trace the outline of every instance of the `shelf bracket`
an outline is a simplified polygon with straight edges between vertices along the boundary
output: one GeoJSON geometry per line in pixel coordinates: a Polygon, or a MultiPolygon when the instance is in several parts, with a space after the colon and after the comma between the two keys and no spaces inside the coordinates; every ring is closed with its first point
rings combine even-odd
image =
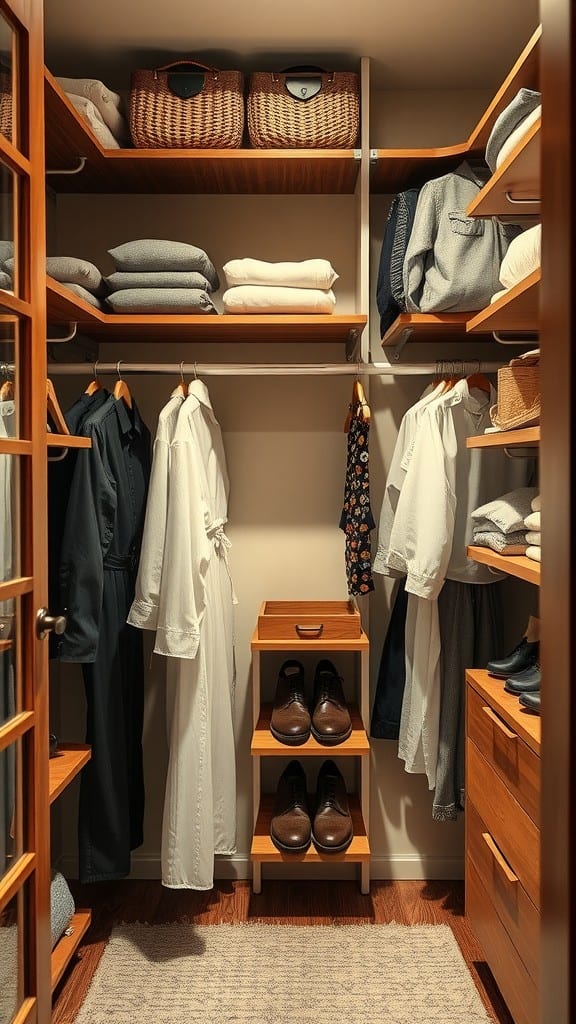
{"type": "Polygon", "coordinates": [[[513,205],[529,205],[540,204],[542,200],[538,197],[530,198],[517,198],[513,196],[511,192],[505,190],[505,197],[508,202],[513,205]]]}
{"type": "Polygon", "coordinates": [[[79,162],[77,166],[69,169],[65,168],[59,169],[45,169],[45,175],[75,175],[80,173],[83,171],[87,161],[86,157],[79,157],[79,162]]]}
{"type": "MultiPolygon", "coordinates": [[[[515,346],[530,344],[539,339],[539,332],[526,332],[529,337],[513,338],[503,338],[500,332],[493,331],[492,334],[495,341],[503,345],[517,345],[515,346]]],[[[509,332],[512,333],[521,333],[519,332],[509,332]]]]}
{"type": "Polygon", "coordinates": [[[399,362],[401,355],[413,332],[413,327],[408,327],[403,330],[400,338],[396,345],[390,348],[388,351],[389,360],[395,362],[399,362]]]}
{"type": "Polygon", "coordinates": [[[376,165],[378,161],[378,150],[374,148],[370,148],[369,159],[370,165],[376,165]]]}
{"type": "Polygon", "coordinates": [[[47,344],[60,343],[66,342],[70,341],[74,339],[77,333],[77,329],[78,325],[77,322],[70,322],[68,326],[69,328],[69,332],[66,336],[52,337],[47,337],[46,340],[47,344]]]}
{"type": "Polygon", "coordinates": [[[362,150],[359,148],[355,148],[353,152],[355,161],[359,162],[360,160],[361,162],[362,154],[362,150]]]}

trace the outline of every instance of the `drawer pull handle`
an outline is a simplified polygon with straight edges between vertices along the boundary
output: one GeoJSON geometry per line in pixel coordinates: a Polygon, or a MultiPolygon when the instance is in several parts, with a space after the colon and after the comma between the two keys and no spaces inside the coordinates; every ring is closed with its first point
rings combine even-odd
{"type": "Polygon", "coordinates": [[[489,849],[494,859],[510,885],[516,885],[519,880],[515,873],[514,873],[501,853],[498,847],[492,838],[491,833],[483,832],[482,837],[489,849]]]}
{"type": "Polygon", "coordinates": [[[315,634],[315,636],[320,636],[323,631],[323,623],[316,625],[304,625],[296,624],[295,628],[298,634],[306,636],[306,635],[315,634]]]}
{"type": "Polygon", "coordinates": [[[518,738],[517,734],[508,728],[489,706],[482,706],[483,711],[504,735],[509,741],[516,741],[518,738]]]}

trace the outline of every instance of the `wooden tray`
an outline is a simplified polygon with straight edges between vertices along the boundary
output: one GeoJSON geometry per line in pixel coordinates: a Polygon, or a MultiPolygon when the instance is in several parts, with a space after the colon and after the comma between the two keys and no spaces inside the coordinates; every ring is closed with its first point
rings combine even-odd
{"type": "Polygon", "coordinates": [[[257,626],[257,635],[259,640],[321,640],[358,639],[361,635],[361,622],[359,612],[351,601],[266,601],[261,604],[257,626]]]}

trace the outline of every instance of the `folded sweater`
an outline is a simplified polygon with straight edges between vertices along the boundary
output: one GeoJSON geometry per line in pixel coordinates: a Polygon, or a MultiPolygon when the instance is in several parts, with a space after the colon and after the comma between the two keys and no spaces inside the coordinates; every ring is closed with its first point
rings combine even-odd
{"type": "Polygon", "coordinates": [[[330,289],[338,277],[328,260],[319,258],[306,260],[299,262],[279,262],[275,263],[249,258],[229,260],[223,267],[228,287],[251,285],[276,286],[319,289],[324,290],[330,289]]]}
{"type": "Polygon", "coordinates": [[[497,530],[490,531],[474,531],[472,541],[473,545],[478,546],[487,547],[500,554],[507,555],[520,555],[525,554],[528,546],[526,539],[526,535],[524,531],[516,531],[509,534],[505,534],[497,530]]]}
{"type": "MultiPolygon", "coordinates": [[[[537,488],[524,487],[507,493],[500,497],[479,507],[471,513],[472,520],[488,519],[493,525],[506,534],[523,529],[525,519],[530,513],[532,499],[537,495],[537,488]]],[[[530,526],[526,528],[540,528],[530,526]]]]}
{"type": "Polygon", "coordinates": [[[223,296],[224,309],[226,313],[246,314],[292,314],[302,313],[321,314],[333,314],[336,299],[331,290],[267,286],[246,285],[228,289],[223,296]]]}

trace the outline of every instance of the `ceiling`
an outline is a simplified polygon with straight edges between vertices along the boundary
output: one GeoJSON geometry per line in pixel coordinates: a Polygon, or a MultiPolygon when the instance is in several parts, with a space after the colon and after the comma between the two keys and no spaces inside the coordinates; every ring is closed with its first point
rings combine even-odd
{"type": "Polygon", "coordinates": [[[356,68],[359,56],[370,56],[373,84],[383,89],[461,89],[494,88],[500,83],[539,22],[539,0],[405,0],[396,3],[389,0],[257,0],[208,0],[206,6],[186,0],[103,0],[79,4],[77,0],[45,0],[46,63],[55,74],[101,78],[113,88],[128,88],[130,70],[157,66],[179,56],[190,55],[216,66],[251,70],[281,68],[296,63],[318,63],[336,69],[356,68]]]}

